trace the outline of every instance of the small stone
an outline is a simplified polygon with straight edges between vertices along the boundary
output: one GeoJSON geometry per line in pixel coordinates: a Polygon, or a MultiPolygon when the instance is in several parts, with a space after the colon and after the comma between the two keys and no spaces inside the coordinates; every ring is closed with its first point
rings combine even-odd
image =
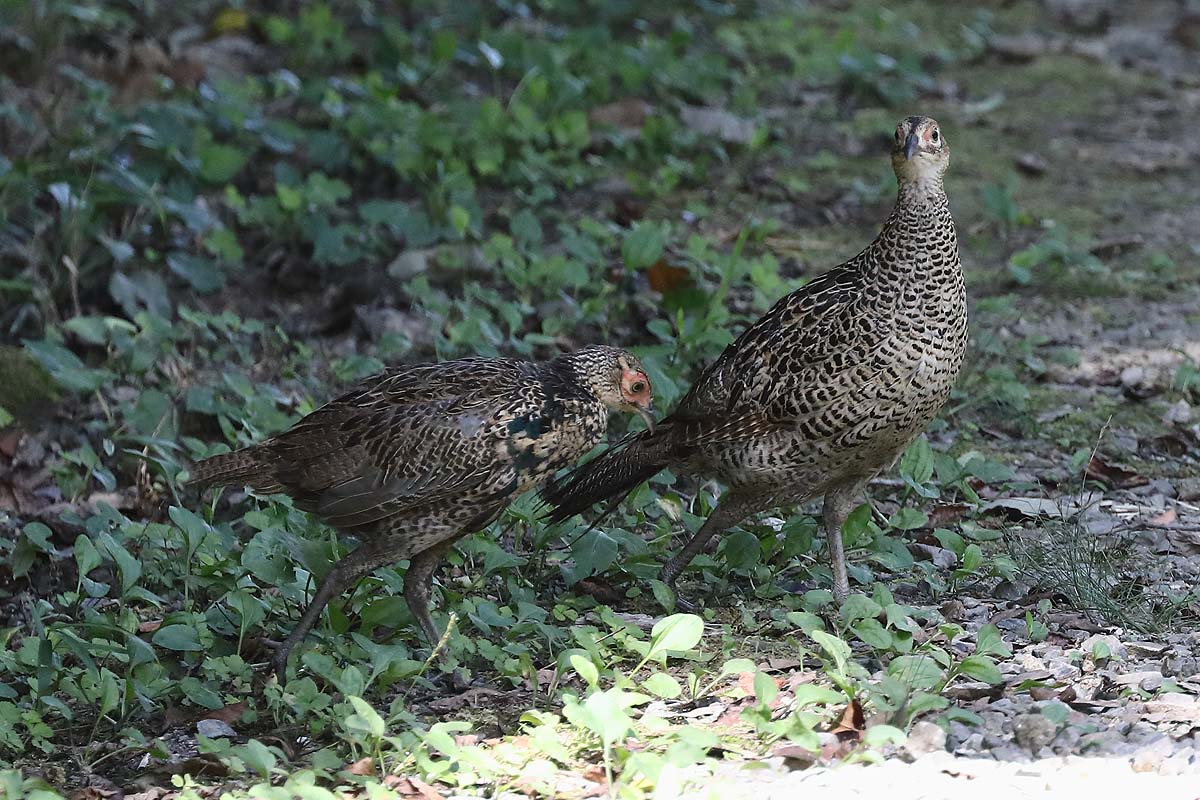
{"type": "Polygon", "coordinates": [[[1175,424],[1184,425],[1190,422],[1192,418],[1192,412],[1190,404],[1185,400],[1182,399],[1169,406],[1162,416],[1162,421],[1169,425],[1175,424]]]}
{"type": "Polygon", "coordinates": [[[1012,724],[1014,737],[1020,746],[1033,753],[1050,744],[1054,739],[1057,733],[1057,725],[1038,712],[1019,716],[1013,719],[1012,724]]]}
{"type": "Polygon", "coordinates": [[[204,719],[196,722],[196,728],[199,735],[209,739],[222,738],[231,738],[237,735],[235,730],[225,722],[217,719],[204,719]]]}
{"type": "Polygon", "coordinates": [[[432,259],[437,252],[434,248],[406,250],[394,258],[387,268],[387,272],[390,277],[403,281],[407,281],[428,271],[432,259]]]}
{"type": "Polygon", "coordinates": [[[1159,682],[1158,685],[1161,686],[1162,674],[1156,670],[1143,670],[1116,675],[1112,678],[1115,684],[1126,686],[1140,685],[1144,682],[1153,682],[1156,678],[1159,682]]]}
{"type": "Polygon", "coordinates": [[[1163,686],[1164,678],[1161,673],[1155,673],[1144,678],[1138,684],[1141,689],[1148,692],[1154,692],[1158,690],[1163,686]]]}
{"type": "MultiPolygon", "coordinates": [[[[1048,164],[1045,159],[1038,155],[1033,153],[1025,153],[1018,157],[1015,163],[1018,170],[1030,176],[1042,176],[1048,169],[1048,164]]],[[[1069,407],[1058,416],[1064,416],[1072,413],[1072,409],[1069,407]]],[[[1039,415],[1039,421],[1042,421],[1042,415],[1039,415]]],[[[1058,409],[1055,413],[1062,410],[1058,409]]]]}
{"type": "Polygon", "coordinates": [[[903,746],[903,750],[914,760],[931,753],[945,751],[947,742],[947,732],[940,726],[930,721],[920,720],[913,725],[903,746]]]}
{"type": "Polygon", "coordinates": [[[1079,649],[1088,657],[1093,657],[1097,651],[1097,645],[1102,645],[1101,650],[1107,649],[1108,655],[1103,657],[1118,660],[1125,660],[1128,656],[1128,648],[1115,636],[1108,634],[1095,634],[1088,637],[1080,644],[1079,649]]]}

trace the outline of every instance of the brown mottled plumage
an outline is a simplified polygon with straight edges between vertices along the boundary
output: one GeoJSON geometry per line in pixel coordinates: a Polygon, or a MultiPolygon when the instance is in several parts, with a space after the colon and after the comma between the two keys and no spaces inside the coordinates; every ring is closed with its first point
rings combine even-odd
{"type": "Polygon", "coordinates": [[[911,116],[898,124],[892,159],[899,183],[898,200],[880,234],[863,252],[782,299],[723,352],[654,432],[632,437],[543,491],[544,500],[555,506],[550,519],[560,521],[605,499],[623,496],[664,467],[720,479],[730,486],[717,508],[679,554],[663,565],[662,578],[669,586],[709,539],[758,511],[822,496],[836,595],[842,601],[849,591],[840,530],[870,478],[893,462],[934,417],[951,392],[963,360],[967,339],[967,310],[956,233],[942,183],[950,152],[935,120],[911,116]]]}
{"type": "Polygon", "coordinates": [[[261,493],[286,493],[302,508],[361,541],[361,545],[332,568],[276,657],[276,670],[282,676],[289,651],[312,627],[325,605],[359,578],[377,568],[410,557],[404,592],[411,611],[432,644],[440,637],[427,609],[433,574],[452,542],[491,523],[512,500],[585,454],[604,437],[610,409],[639,413],[651,425],[651,386],[638,358],[620,349],[596,345],[541,363],[504,359],[470,358],[444,363],[397,367],[379,373],[266,442],[199,462],[193,470],[193,482],[200,485],[247,485],[261,493]]]}

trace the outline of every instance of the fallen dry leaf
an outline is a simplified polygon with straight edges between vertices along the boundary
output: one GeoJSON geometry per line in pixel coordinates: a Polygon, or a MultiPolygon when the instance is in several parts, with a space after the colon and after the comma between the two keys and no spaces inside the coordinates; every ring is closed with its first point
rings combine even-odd
{"type": "Polygon", "coordinates": [[[366,756],[344,767],[344,771],[350,774],[361,776],[370,776],[375,774],[375,767],[373,757],[366,756]]]}
{"type": "Polygon", "coordinates": [[[661,293],[666,293],[689,282],[690,274],[687,269],[668,265],[665,260],[661,259],[646,270],[649,283],[652,290],[661,293]]]}
{"type": "Polygon", "coordinates": [[[239,722],[242,716],[248,709],[248,704],[245,700],[237,703],[223,706],[222,708],[208,711],[199,718],[204,719],[210,719],[219,720],[228,724],[239,722]]]}
{"type": "Polygon", "coordinates": [[[856,742],[861,740],[863,732],[866,727],[864,713],[860,702],[856,697],[847,705],[837,723],[831,731],[841,742],[856,742]]]}
{"type": "Polygon", "coordinates": [[[1132,488],[1149,484],[1149,478],[1123,466],[1107,462],[1098,455],[1093,455],[1088,464],[1085,471],[1086,476],[1102,483],[1110,488],[1123,489],[1132,488]]]}

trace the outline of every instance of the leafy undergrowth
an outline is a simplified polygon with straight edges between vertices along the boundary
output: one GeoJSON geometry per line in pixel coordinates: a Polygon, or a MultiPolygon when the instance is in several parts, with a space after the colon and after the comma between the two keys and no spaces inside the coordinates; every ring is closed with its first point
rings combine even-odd
{"type": "MultiPolygon", "coordinates": [[[[803,764],[868,759],[892,752],[914,719],[974,723],[976,715],[944,690],[959,681],[996,682],[1007,647],[995,628],[942,615],[943,601],[1018,579],[1044,550],[1005,551],[1005,534],[1035,499],[1177,470],[1183,427],[1146,457],[1094,450],[1111,414],[1157,436],[1158,419],[1115,390],[1088,400],[1090,412],[1046,416],[1059,372],[1079,366],[1078,350],[1016,323],[1032,297],[1104,297],[1184,285],[1192,265],[1180,241],[1164,241],[1133,265],[1125,245],[1082,227],[1039,180],[1012,171],[1013,142],[986,123],[991,113],[1034,120],[1039,109],[946,89],[952,72],[992,80],[986,45],[994,30],[1024,23],[1027,3],[1008,10],[845,7],[721,4],[337,2],[283,15],[270,3],[32,2],[0,4],[8,25],[0,107],[0,514],[5,650],[0,656],[0,756],[21,770],[0,773],[7,795],[117,785],[196,798],[225,789],[265,794],[431,797],[444,790],[560,796],[674,797],[699,762],[776,753],[803,764]],[[667,409],[750,318],[869,239],[891,200],[885,141],[897,117],[926,108],[940,117],[957,151],[949,189],[962,225],[978,318],[971,364],[946,412],[845,526],[856,596],[839,612],[832,609],[823,535],[807,509],[788,509],[736,529],[693,563],[680,589],[706,600],[703,617],[677,614],[657,568],[712,509],[716,487],[659,474],[602,527],[544,525],[530,496],[452,552],[435,597],[448,662],[433,661],[400,595],[403,564],[376,573],[331,607],[282,686],[266,674],[270,643],[284,637],[314,584],[351,545],[279,497],[197,496],[181,488],[192,460],[278,432],[341,387],[389,362],[501,353],[540,358],[597,340],[628,345],[646,359],[660,406],[667,409]],[[1009,443],[1049,437],[1051,467],[1030,475],[1009,443]]],[[[1122,566],[1086,551],[1105,574],[1063,597],[1163,625],[1181,622],[1189,600],[1118,580],[1122,566]]],[[[1162,393],[1163,404],[1196,401],[1200,362],[1180,361],[1162,393]]],[[[1158,175],[1129,181],[1134,195],[1158,193],[1158,175]]],[[[1113,119],[1101,101],[1082,120],[1113,119]]],[[[1111,91],[1135,94],[1142,83],[1122,80],[1111,91]]]]}

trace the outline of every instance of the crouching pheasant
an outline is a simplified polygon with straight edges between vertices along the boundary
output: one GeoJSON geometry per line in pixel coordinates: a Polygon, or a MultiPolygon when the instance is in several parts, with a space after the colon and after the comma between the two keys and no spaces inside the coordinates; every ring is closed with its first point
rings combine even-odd
{"type": "Polygon", "coordinates": [[[876,239],[858,255],[781,299],[722,353],[658,427],[608,451],[542,492],[552,506],[551,521],[560,521],[603,500],[622,497],[663,468],[720,479],[730,487],[701,528],[662,569],[661,579],[670,586],[709,539],[757,512],[821,496],[836,598],[842,602],[850,591],[840,531],[871,477],[890,466],[932,419],[949,396],[962,363],[967,342],[967,308],[956,234],[942,183],[950,151],[937,123],[928,117],[908,117],[898,124],[891,156],[899,186],[897,203],[876,239]]]}
{"type": "Polygon", "coordinates": [[[282,680],[290,650],[306,636],[328,602],[368,572],[408,557],[403,593],[411,611],[431,645],[441,637],[427,606],[435,571],[452,542],[493,522],[512,500],[585,454],[605,436],[610,409],[637,413],[653,428],[651,384],[639,360],[628,352],[607,346],[593,346],[540,363],[503,359],[469,358],[449,362],[392,368],[369,378],[268,441],[199,462],[192,471],[193,483],[203,486],[246,485],[263,494],[282,493],[293,498],[296,505],[360,540],[360,546],[334,565],[275,657],[275,670],[282,680]]]}

